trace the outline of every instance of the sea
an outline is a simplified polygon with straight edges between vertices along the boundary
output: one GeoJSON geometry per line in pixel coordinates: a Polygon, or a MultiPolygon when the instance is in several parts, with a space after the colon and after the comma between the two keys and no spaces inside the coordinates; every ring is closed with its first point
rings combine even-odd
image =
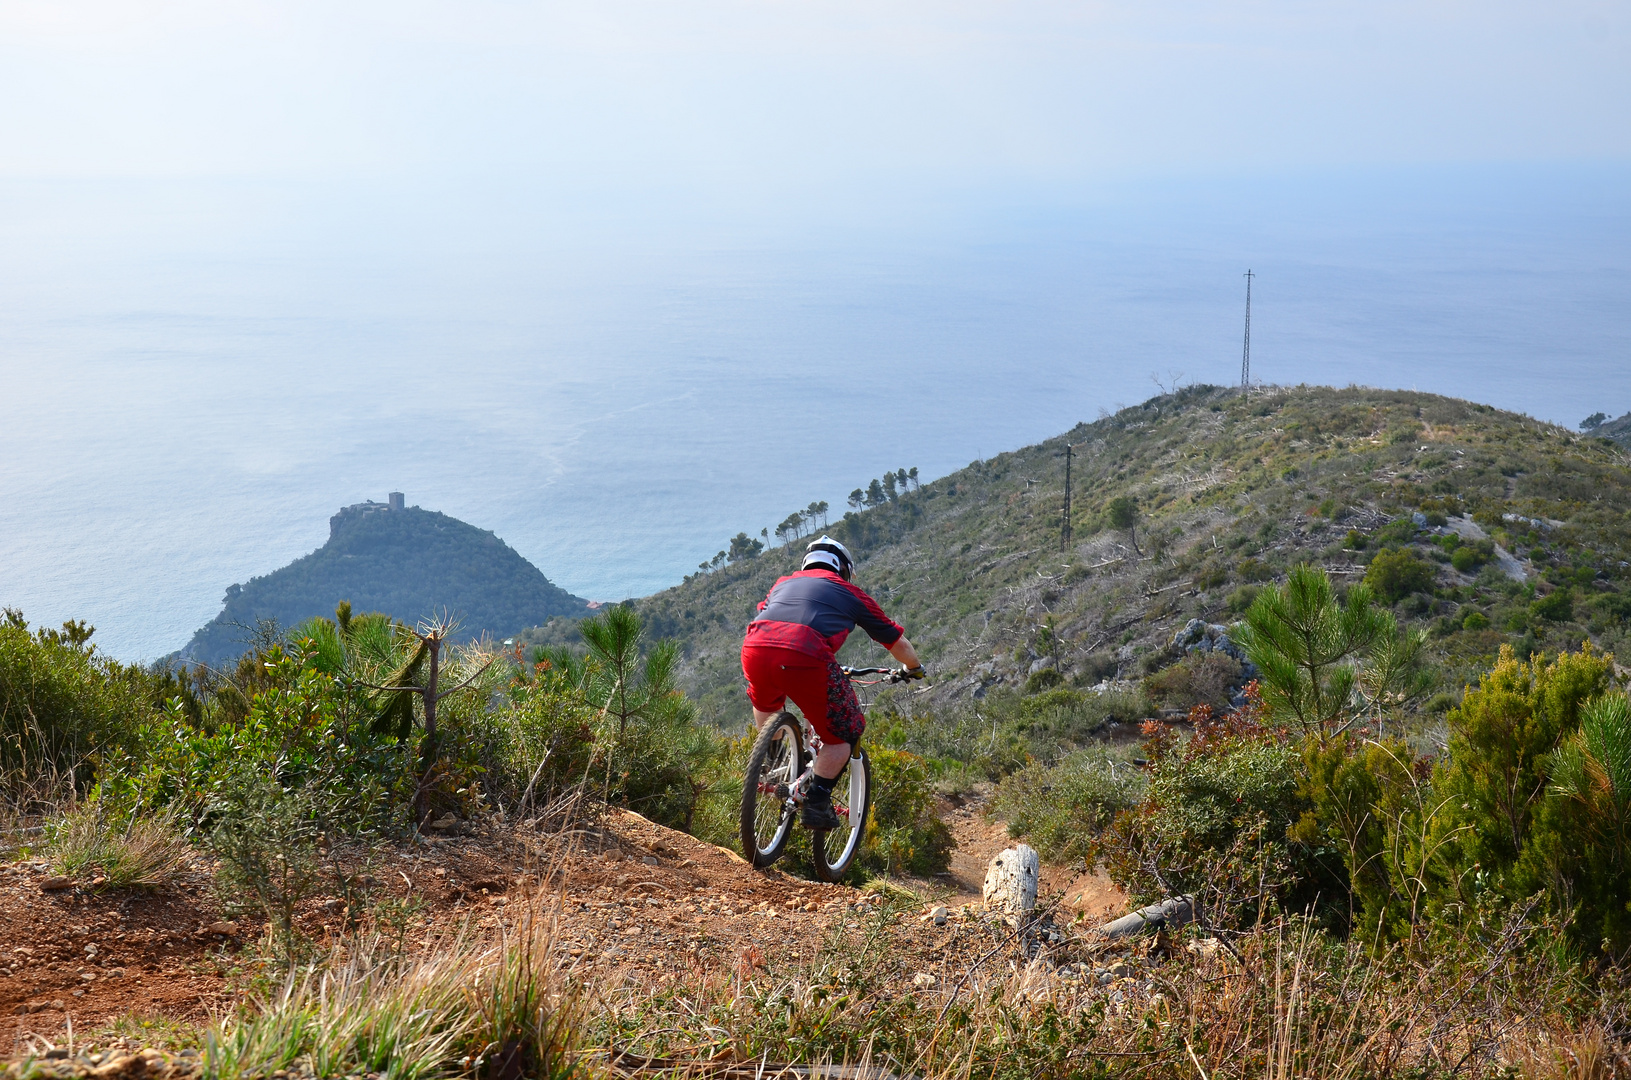
{"type": "Polygon", "coordinates": [[[1241,380],[1247,270],[1252,272],[1251,377],[1266,384],[1359,384],[1453,394],[1572,426],[1590,414],[1631,411],[1631,165],[1587,163],[1309,171],[1294,174],[1151,177],[961,190],[929,179],[879,190],[795,191],[756,197],[663,188],[655,179],[607,191],[516,178],[0,180],[0,602],[42,626],[83,618],[106,653],[132,662],[169,654],[218,611],[224,590],[321,546],[339,507],[402,490],[409,502],[492,530],[567,590],[601,602],[648,594],[677,583],[740,531],[756,535],[816,500],[842,511],[848,492],[889,470],[915,467],[929,479],[1183,384],[1241,380]]]}

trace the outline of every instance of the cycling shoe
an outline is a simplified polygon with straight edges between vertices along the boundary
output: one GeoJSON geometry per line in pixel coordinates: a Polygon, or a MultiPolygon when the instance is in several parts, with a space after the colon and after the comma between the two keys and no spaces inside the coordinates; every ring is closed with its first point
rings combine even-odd
{"type": "Polygon", "coordinates": [[[801,824],[807,828],[817,830],[830,830],[839,828],[842,823],[831,802],[830,794],[819,789],[812,788],[801,810],[801,824]]]}

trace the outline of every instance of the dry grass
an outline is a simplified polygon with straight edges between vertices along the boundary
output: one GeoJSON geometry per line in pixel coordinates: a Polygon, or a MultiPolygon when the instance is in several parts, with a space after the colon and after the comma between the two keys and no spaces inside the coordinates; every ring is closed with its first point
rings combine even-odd
{"type": "Polygon", "coordinates": [[[530,908],[515,933],[499,943],[481,944],[459,933],[439,940],[417,955],[405,955],[381,938],[351,944],[318,969],[288,976],[276,992],[208,1031],[205,1041],[205,1076],[214,1080],[262,1077],[281,1069],[297,1075],[330,1077],[374,1073],[409,1080],[457,1074],[567,1077],[579,1071],[576,1041],[581,1012],[554,959],[549,919],[530,908]]]}
{"type": "Polygon", "coordinates": [[[0,776],[0,857],[15,858],[20,851],[40,848],[46,833],[45,822],[62,815],[62,808],[73,804],[74,790],[71,776],[59,774],[52,769],[32,772],[18,770],[0,776]]]}
{"type": "Polygon", "coordinates": [[[899,1075],[948,1080],[1100,1076],[1220,1080],[1530,1076],[1539,1078],[1631,1076],[1622,1016],[1552,952],[1543,932],[1515,917],[1470,934],[1460,951],[1371,954],[1361,944],[1338,942],[1301,921],[1287,921],[1239,938],[1236,957],[1218,947],[1198,956],[1179,947],[1171,958],[1145,966],[1135,982],[1102,987],[1092,979],[1064,978],[1045,961],[1022,962],[1016,950],[957,982],[920,990],[883,949],[835,948],[801,971],[766,971],[751,965],[691,975],[661,987],[628,984],[595,988],[594,1043],[615,1053],[625,1072],[658,1065],[699,1075],[722,1070],[727,1062],[875,1065],[899,1075]]]}
{"type": "Polygon", "coordinates": [[[190,849],[177,830],[173,816],[167,813],[146,816],[134,815],[121,822],[97,803],[86,803],[72,809],[47,828],[47,853],[55,868],[66,877],[92,878],[99,888],[120,888],[157,889],[172,880],[185,864],[190,849]]]}

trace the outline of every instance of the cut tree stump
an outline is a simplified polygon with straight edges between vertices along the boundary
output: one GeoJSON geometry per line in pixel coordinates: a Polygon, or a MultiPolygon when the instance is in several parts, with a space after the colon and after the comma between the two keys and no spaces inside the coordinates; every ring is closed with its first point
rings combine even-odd
{"type": "Polygon", "coordinates": [[[1040,864],[1038,854],[1028,845],[1020,844],[1013,848],[1006,849],[993,857],[988,865],[983,892],[985,904],[990,909],[1002,913],[1006,920],[1016,923],[1026,918],[1036,905],[1040,864]]]}

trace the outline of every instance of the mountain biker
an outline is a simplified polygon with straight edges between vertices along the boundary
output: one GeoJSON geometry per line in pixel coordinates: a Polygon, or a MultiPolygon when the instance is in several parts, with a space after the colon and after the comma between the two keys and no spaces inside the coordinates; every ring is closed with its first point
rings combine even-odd
{"type": "Polygon", "coordinates": [[[904,665],[907,678],[924,678],[921,662],[900,626],[888,618],[872,597],[851,582],[854,562],[844,545],[823,534],[808,545],[800,570],[778,580],[758,607],[759,614],[748,626],[742,649],[742,663],[756,726],[761,729],[792,698],[817,732],[823,745],[815,760],[813,781],[801,813],[801,824],[812,829],[836,829],[841,824],[830,799],[833,789],[865,727],[865,719],[850,683],[835,656],[857,624],[904,665]]]}

